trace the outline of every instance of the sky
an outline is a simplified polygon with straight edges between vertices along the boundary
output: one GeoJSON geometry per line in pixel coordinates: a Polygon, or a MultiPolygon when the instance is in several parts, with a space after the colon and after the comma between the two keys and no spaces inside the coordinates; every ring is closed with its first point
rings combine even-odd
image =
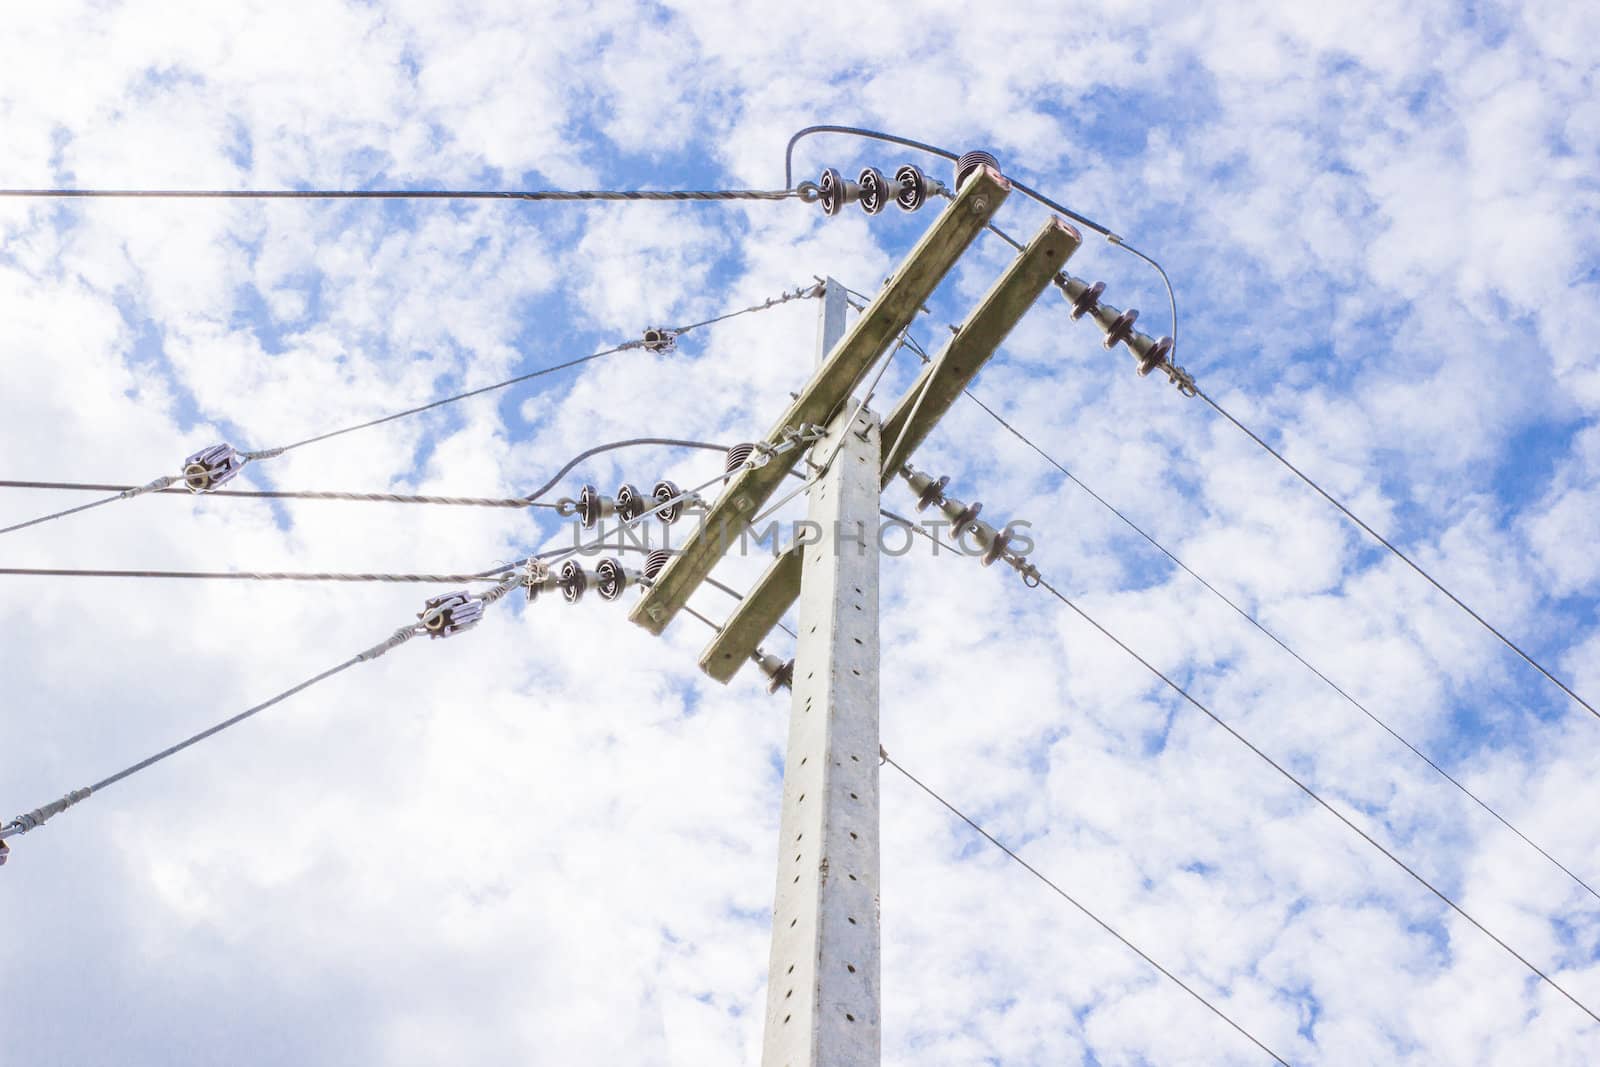
{"type": "MultiPolygon", "coordinates": [[[[1600,299],[1600,102],[1592,53],[1600,16],[1580,4],[1106,5],[886,5],[848,11],[730,3],[63,3],[14,12],[0,43],[0,188],[781,188],[788,137],[810,123],[858,124],[1000,159],[1001,169],[1121,234],[1171,274],[1181,319],[1176,357],[1204,389],[1593,703],[1600,694],[1600,299]]],[[[0,989],[8,1064],[752,1063],[759,1059],[787,704],[750,668],[724,688],[694,667],[709,631],[683,616],[657,639],[591,596],[579,604],[501,602],[468,634],[403,645],[88,800],[13,844],[0,878],[0,989]]],[[[212,442],[266,449],[767,299],[826,276],[875,292],[935,214],[823,217],[816,205],[23,201],[0,201],[0,478],[143,484],[212,442]]],[[[1590,1064],[1598,1026],[1063,606],[1001,569],[919,551],[882,561],[882,739],[892,756],[1293,1064],[1590,1064]]],[[[1590,884],[1600,884],[1600,724],[1197,400],[1134,368],[1047,291],[973,385],[976,395],[1590,884]]],[[[970,403],[960,403],[915,457],[988,516],[1030,520],[1044,577],[1584,1002],[1600,1009],[1600,904],[970,403]]],[[[887,767],[881,780],[884,1064],[1259,1064],[1263,1053],[887,767]]],[[[438,586],[3,578],[0,815],[33,809],[334,665],[407,624],[438,586]]],[[[588,445],[642,434],[730,443],[762,435],[812,370],[818,302],[798,300],[686,334],[669,354],[636,351],[250,465],[236,487],[506,496],[527,492],[588,445]]],[[[148,495],[0,537],[0,566],[471,572],[572,540],[547,511],[148,495]]],[[[555,490],[706,480],[721,472],[715,453],[653,446],[596,456],[555,490]]],[[[1154,334],[1172,332],[1155,274],[1091,233],[1069,265],[1154,334]]],[[[938,346],[1013,256],[988,237],[975,243],[910,329],[938,346]]],[[[945,163],[891,146],[828,135],[801,142],[795,179],[915,162],[948,181],[945,163]]],[[[0,526],[84,501],[81,495],[0,489],[0,526]]],[[[1026,238],[1049,214],[1013,195],[997,220],[1026,238]]],[[[900,353],[872,406],[885,411],[917,369],[900,353]]],[[[739,589],[763,566],[748,557],[715,572],[739,589]]],[[[717,620],[733,600],[708,588],[691,603],[717,620]]]]}

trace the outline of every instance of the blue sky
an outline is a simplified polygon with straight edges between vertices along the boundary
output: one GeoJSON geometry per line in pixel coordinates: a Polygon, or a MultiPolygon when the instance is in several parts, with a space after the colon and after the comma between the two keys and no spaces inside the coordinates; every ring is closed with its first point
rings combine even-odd
{"type": "MultiPolygon", "coordinates": [[[[0,45],[0,187],[778,187],[787,137],[811,122],[857,123],[999,157],[1003,168],[1159,257],[1177,288],[1181,362],[1202,386],[1591,700],[1600,692],[1600,570],[1591,547],[1600,504],[1600,329],[1594,16],[1575,5],[1122,6],[1093,13],[1020,3],[983,17],[940,2],[835,15],[748,4],[418,4],[64,5],[18,17],[0,45]]],[[[96,797],[20,841],[0,876],[7,1055],[19,1063],[751,1063],[759,1052],[785,708],[749,669],[724,689],[694,670],[705,632],[684,618],[659,639],[625,622],[626,605],[501,605],[470,635],[405,647],[96,797]]],[[[933,215],[824,218],[799,202],[721,205],[21,203],[0,202],[0,462],[5,478],[145,482],[212,441],[267,448],[778,295],[825,273],[872,292],[933,215]]],[[[998,569],[916,553],[884,562],[883,738],[889,752],[1294,1063],[1587,1064],[1600,1030],[1061,606],[998,569]]],[[[1593,885],[1600,876],[1596,722],[1201,405],[1133,368],[1048,292],[977,381],[975,393],[1593,885]]],[[[1036,565],[1066,593],[1592,1006],[1600,1003],[1600,906],[972,405],[961,404],[916,456],[986,514],[1033,522],[1036,565]]],[[[885,1064],[1251,1064],[1261,1053],[893,774],[882,780],[885,1064]]],[[[6,580],[3,810],[31,808],[330,666],[403,624],[436,588],[6,580]]],[[[527,491],[588,444],[644,434],[729,442],[759,435],[811,368],[817,304],[798,301],[685,336],[671,355],[637,352],[249,467],[242,486],[501,495],[527,491]]],[[[539,513],[164,497],[134,500],[0,539],[4,566],[472,571],[569,536],[539,513]]],[[[562,486],[704,482],[720,469],[713,453],[649,448],[595,458],[562,486]]],[[[1165,297],[1150,270],[1091,235],[1069,267],[1165,333],[1165,297]]],[[[1012,257],[999,241],[978,242],[913,329],[936,346],[1012,257]]],[[[796,152],[797,177],[914,161],[947,178],[937,161],[843,137],[814,137],[796,152]]],[[[76,500],[5,490],[0,526],[76,500]]],[[[1026,238],[1047,214],[1014,196],[999,221],[1026,238]]],[[[762,561],[730,560],[717,576],[748,585],[762,561]]],[[[892,397],[917,370],[901,355],[884,380],[892,397]]],[[[730,601],[708,590],[694,604],[720,618],[730,601]]]]}

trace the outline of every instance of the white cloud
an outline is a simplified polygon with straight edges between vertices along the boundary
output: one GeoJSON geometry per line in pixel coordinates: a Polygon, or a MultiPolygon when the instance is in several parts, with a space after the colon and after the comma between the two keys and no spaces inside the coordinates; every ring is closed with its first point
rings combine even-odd
{"type": "MultiPolygon", "coordinates": [[[[1598,136],[1584,58],[1594,15],[1569,6],[1500,11],[1129,7],[1090,21],[1045,5],[806,12],[755,5],[400,5],[68,6],[30,14],[0,41],[3,186],[775,186],[787,136],[806,122],[857,121],[1000,156],[1003,166],[1160,256],[1178,285],[1184,362],[1214,396],[1587,695],[1600,690],[1589,531],[1600,514],[1594,441],[1593,220],[1586,183],[1598,136]]],[[[687,619],[656,640],[592,597],[577,606],[500,604],[472,634],[409,644],[91,799],[15,845],[2,876],[15,903],[0,980],[16,1062],[750,1062],[759,1056],[785,708],[748,669],[724,690],[693,670],[706,634],[687,619]]],[[[0,202],[0,455],[5,477],[146,481],[203,444],[279,445],[764,299],[825,273],[871,290],[932,216],[824,219],[798,204],[636,206],[0,202]]],[[[1586,1063],[1596,1027],[1070,613],[996,569],[917,554],[884,561],[884,743],[901,761],[1294,1063],[1586,1063]]],[[[988,403],[1594,885],[1597,724],[1242,438],[1159,380],[1140,380],[1049,292],[974,386],[988,403]]],[[[988,515],[1034,521],[1037,563],[1064,591],[1593,1006],[1600,998],[1600,907],[971,405],[959,405],[917,458],[988,515]]],[[[886,768],[883,782],[885,1063],[1260,1063],[1256,1049],[886,768]]],[[[6,803],[31,808],[340,661],[411,619],[433,587],[5,579],[6,803]]],[[[261,463],[238,485],[499,495],[527,491],[583,446],[640,433],[728,441],[759,436],[813,365],[815,303],[798,301],[687,334],[672,354],[634,352],[261,463]]],[[[0,539],[6,566],[474,570],[569,536],[547,513],[166,496],[124,502],[0,539]]],[[[718,455],[652,447],[596,457],[554,489],[710,478],[718,455]]],[[[1167,319],[1150,274],[1091,235],[1070,266],[1158,331],[1167,319]]],[[[975,246],[916,327],[930,346],[963,316],[1011,253],[987,238],[975,246]]],[[[897,164],[911,153],[830,135],[803,143],[795,176],[897,164]]],[[[0,526],[78,501],[76,495],[6,490],[0,526]]],[[[1044,217],[1018,195],[1002,221],[1025,237],[1044,217]]],[[[717,571],[742,586],[760,569],[752,558],[717,571]]]]}

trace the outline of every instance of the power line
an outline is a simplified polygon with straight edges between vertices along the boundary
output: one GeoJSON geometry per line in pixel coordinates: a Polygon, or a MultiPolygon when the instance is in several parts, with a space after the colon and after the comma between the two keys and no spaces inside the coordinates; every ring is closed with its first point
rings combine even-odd
{"type": "MultiPolygon", "coordinates": [[[[1096,620],[1070,599],[1041,577],[1035,587],[1045,589],[1153,674],[1186,701],[1194,706],[1346,826],[1516,959],[1596,1022],[1600,1022],[1600,1017],[1539,968],[1474,918],[1452,899],[1330,804],[1297,777],[1274,760],[1096,620]]],[[[954,552],[958,550],[919,526],[911,526],[913,531],[954,552]]]]}
{"type": "Polygon", "coordinates": [[[84,189],[0,189],[0,198],[98,199],[393,200],[499,200],[545,202],[701,202],[809,200],[816,198],[804,189],[761,190],[749,189],[693,190],[270,190],[84,189]]]}
{"type": "MultiPolygon", "coordinates": [[[[1008,847],[899,764],[880,748],[881,758],[1046,885],[1106,931],[1243,1035],[1278,1063],[1288,1067],[1288,1063],[1213,1004],[1074,898],[1008,847]]],[[[936,536],[887,509],[880,509],[881,515],[903,523],[940,544],[936,536]]],[[[686,607],[685,612],[717,633],[723,629],[717,623],[686,607]]],[[[722,583],[708,579],[712,585],[741,600],[742,596],[722,583]]],[[[794,638],[794,632],[780,623],[780,627],[794,638]]]]}
{"type": "Polygon", "coordinates": [[[1300,790],[1453,910],[1510,954],[1541,979],[1571,1002],[1596,1022],[1600,1024],[1600,1017],[1538,967],[1468,913],[1450,897],[1351,820],[1300,779],[1251,742],[1199,700],[1140,655],[1042,577],[1038,584],[1147,669],[1182,698],[1204,714],[1300,790]]]}
{"type": "MultiPolygon", "coordinates": [[[[238,453],[236,469],[252,461],[274,458],[291,450],[383,424],[564,370],[626,350],[645,348],[650,341],[636,339],[581,357],[443,398],[364,422],[268,449],[238,453]]],[[[686,325],[656,331],[658,338],[655,344],[669,345],[684,333],[745,314],[766,310],[793,300],[815,297],[821,292],[821,286],[800,286],[763,302],[686,325]]],[[[1,535],[58,519],[120,500],[167,489],[184,480],[182,475],[165,475],[143,486],[132,487],[105,498],[1,528],[1,535]]]]}
{"type": "MultiPolygon", "coordinates": [[[[256,491],[219,489],[206,491],[205,496],[268,499],[291,499],[509,508],[544,507],[554,508],[559,505],[538,503],[525,498],[498,498],[336,491],[256,491]]],[[[124,484],[68,482],[0,480],[0,488],[81,491],[123,491],[137,487],[124,484]]],[[[195,496],[189,490],[181,488],[167,488],[155,491],[155,495],[195,496]]]]}
{"type": "MultiPolygon", "coordinates": [[[[1165,288],[1171,317],[1172,354],[1177,351],[1178,320],[1174,290],[1166,272],[1156,260],[1128,243],[1111,229],[1063,205],[1008,174],[1004,177],[1014,189],[1046,208],[1083,225],[1154,269],[1165,288]]],[[[792,185],[794,147],[800,140],[818,133],[837,133],[901,145],[958,163],[962,157],[948,149],[881,131],[857,127],[830,124],[808,126],[792,135],[785,150],[785,186],[792,185]]],[[[1023,246],[993,224],[986,224],[986,228],[1020,250],[1023,246]]],[[[810,183],[801,183],[795,190],[802,193],[810,183]]],[[[951,197],[950,190],[944,189],[944,195],[951,197]]]]}
{"type": "MultiPolygon", "coordinates": [[[[444,607],[431,607],[419,616],[419,622],[403,626],[383,642],[263,702],[86,787],[72,791],[57,800],[18,817],[0,828],[0,840],[33,830],[55,815],[108,786],[157,763],[361,662],[377,658],[427,629],[450,609],[444,607]]],[[[469,598],[482,606],[491,605],[523,582],[523,575],[515,567],[500,567],[495,573],[500,576],[495,586],[469,598]]],[[[539,553],[535,558],[553,557],[559,560],[601,543],[608,534],[603,531],[597,540],[588,545],[539,553]]],[[[720,481],[725,475],[719,475],[656,506],[669,507],[720,481]]],[[[648,517],[653,511],[623,521],[616,532],[626,529],[648,517]]],[[[448,627],[435,636],[452,632],[448,627]]],[[[462,580],[471,580],[477,576],[466,575],[462,580]]]]}
{"type": "Polygon", "coordinates": [[[1290,1067],[1288,1062],[1214,1004],[1076,899],[983,827],[903,767],[885,752],[880,752],[882,760],[893,768],[1062,898],[1238,1032],[1283,1067],[1290,1067]]]}
{"type": "MultiPolygon", "coordinates": [[[[1541,846],[1435,761],[1311,663],[1275,633],[1198,573],[1120,510],[1075,475],[1071,471],[967,388],[965,395],[1007,431],[1049,463],[1064,476],[1199,583],[1221,601],[1276,644],[1346,701],[1398,741],[1451,784],[1596,899],[1600,899],[1600,893],[1585,880],[1541,846]]],[[[925,362],[930,358],[923,347],[908,335],[908,340],[925,362]]],[[[1000,236],[1010,242],[1010,237],[1002,232],[1000,236]]]]}
{"type": "Polygon", "coordinates": [[[1600,711],[1469,606],[1391,542],[1359,517],[1208,395],[1197,387],[1195,393],[1220,415],[1246,435],[1351,521],[1419,575],[1510,649],[1595,717],[1600,719],[1600,711]]]}
{"type": "MultiPolygon", "coordinates": [[[[647,341],[634,339],[597,352],[470,390],[368,421],[303,439],[266,451],[275,456],[287,451],[417,414],[575,367],[600,358],[628,350],[646,348],[647,341]]],[[[696,322],[660,331],[672,340],[688,332],[743,315],[766,310],[796,299],[806,299],[817,295],[819,287],[814,285],[799,287],[763,302],[696,322]]]]}
{"type": "Polygon", "coordinates": [[[1600,895],[1591,885],[1529,837],[1493,807],[1306,659],[1268,627],[1198,573],[1120,510],[1105,499],[973,393],[967,391],[967,396],[1010,433],[1040,456],[1075,485],[1126,525],[1222,602],[1292,657],[1337,694],[1395,739],[1457,789],[1598,900],[1600,895]]]}
{"type": "Polygon", "coordinates": [[[496,580],[482,574],[374,573],[204,571],[31,568],[7,568],[0,568],[0,576],[70,577],[219,580],[277,581],[281,582],[386,583],[418,583],[455,584],[496,580]]]}
{"type": "Polygon", "coordinates": [[[423,631],[422,623],[416,623],[401,628],[384,641],[236,715],[224,720],[125,768],[89,786],[72,791],[57,800],[19,816],[0,828],[0,840],[34,830],[55,815],[96,793],[175,754],[360,663],[377,658],[423,631]]]}

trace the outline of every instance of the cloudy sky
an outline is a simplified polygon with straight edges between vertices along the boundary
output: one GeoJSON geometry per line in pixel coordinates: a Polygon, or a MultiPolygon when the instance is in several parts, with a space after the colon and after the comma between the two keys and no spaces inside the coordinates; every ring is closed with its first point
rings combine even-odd
{"type": "MultiPolygon", "coordinates": [[[[12,12],[0,42],[0,187],[780,188],[786,138],[807,123],[857,123],[999,157],[1003,169],[1121,232],[1172,274],[1182,319],[1178,358],[1204,387],[1593,702],[1600,693],[1600,350],[1600,108],[1592,50],[1600,19],[1579,4],[1247,5],[857,5],[399,3],[57,4],[12,12]]],[[[752,1063],[759,1057],[786,705],[749,669],[723,688],[694,669],[708,631],[685,616],[657,639],[592,597],[579,605],[501,603],[471,634],[401,647],[84,803],[15,845],[0,878],[0,1059],[20,1064],[752,1063]]],[[[264,449],[760,301],[827,274],[872,292],[934,215],[823,218],[816,206],[5,201],[0,206],[0,478],[145,483],[214,441],[264,449]]],[[[883,562],[883,740],[890,753],[1288,1060],[1297,1064],[1588,1064],[1600,1027],[1055,601],[1002,570],[920,553],[883,562]]],[[[1593,886],[1600,883],[1600,724],[1208,410],[1111,352],[1047,292],[973,391],[1593,886]]],[[[1065,592],[1587,1004],[1600,1010],[1600,904],[977,409],[961,403],[916,458],[991,515],[1034,522],[1037,566],[1065,592]]],[[[1262,1053],[887,768],[883,780],[883,1062],[895,1064],[1260,1064],[1262,1053]]],[[[337,663],[405,624],[437,586],[169,582],[3,578],[0,815],[31,809],[337,663]]],[[[797,301],[686,335],[672,354],[635,352],[251,466],[237,487],[510,495],[529,491],[585,446],[640,434],[729,442],[762,434],[812,367],[817,302],[797,301]]],[[[546,512],[157,495],[0,538],[3,566],[462,572],[571,540],[546,512]]],[[[705,481],[720,469],[714,453],[648,447],[595,458],[562,485],[705,481]]],[[[1070,265],[1156,333],[1171,329],[1151,271],[1094,238],[1070,265]]],[[[987,238],[952,273],[913,332],[935,346],[1012,257],[987,238]]],[[[948,178],[937,159],[831,135],[802,143],[795,177],[915,161],[948,178]]],[[[0,526],[88,499],[80,494],[2,490],[0,526]]],[[[1026,237],[1047,215],[1014,196],[999,222],[1026,237]]],[[[917,369],[903,354],[884,380],[891,397],[917,369]]],[[[717,571],[738,586],[760,571],[752,558],[717,571]]],[[[708,590],[693,603],[718,619],[733,602],[708,590]]]]}

